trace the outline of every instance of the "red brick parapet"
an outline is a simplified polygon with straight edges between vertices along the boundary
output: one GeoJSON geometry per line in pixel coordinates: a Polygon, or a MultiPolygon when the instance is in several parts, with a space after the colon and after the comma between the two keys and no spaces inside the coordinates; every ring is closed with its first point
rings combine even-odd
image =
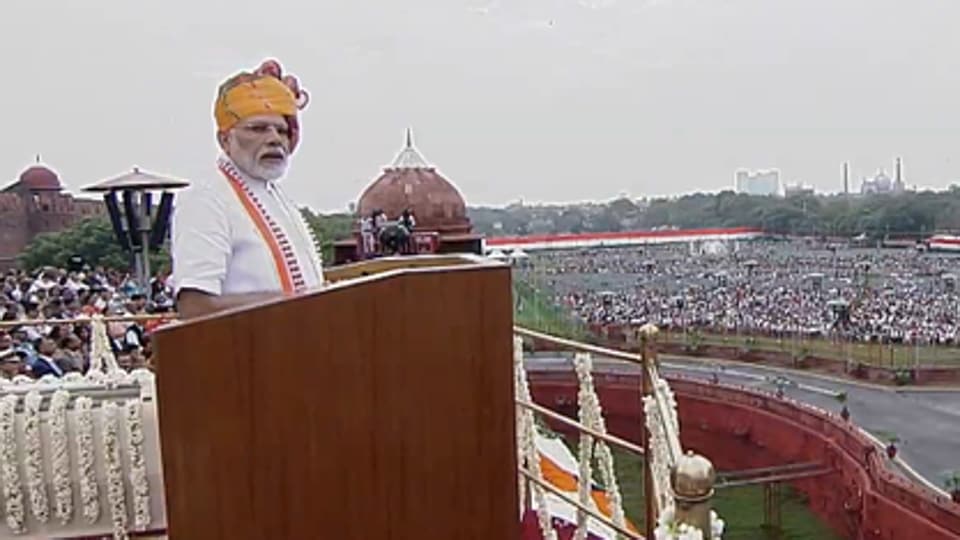
{"type": "MultiPolygon", "coordinates": [[[[669,378],[671,385],[677,397],[683,445],[710,458],[719,471],[757,468],[790,463],[818,462],[830,468],[834,472],[813,478],[791,481],[792,485],[809,496],[811,509],[846,538],[933,540],[960,538],[960,507],[945,496],[914,483],[893,471],[887,457],[863,431],[831,412],[755,390],[712,384],[681,378],[669,378]]],[[[639,392],[639,376],[631,374],[605,374],[598,371],[594,378],[610,432],[639,444],[639,427],[644,425],[639,392]]],[[[577,381],[570,372],[540,371],[534,368],[527,371],[534,401],[571,416],[576,414],[577,381]]],[[[561,426],[551,426],[562,432],[561,426]]]]}

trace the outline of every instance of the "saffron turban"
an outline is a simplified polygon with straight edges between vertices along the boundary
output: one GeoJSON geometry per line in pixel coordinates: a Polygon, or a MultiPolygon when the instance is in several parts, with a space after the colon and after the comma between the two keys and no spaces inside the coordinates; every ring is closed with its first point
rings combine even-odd
{"type": "Polygon", "coordinates": [[[266,60],[254,72],[243,72],[233,76],[220,86],[216,100],[214,113],[218,131],[222,133],[230,130],[240,121],[253,116],[275,114],[283,116],[289,124],[291,152],[296,148],[300,135],[298,112],[306,107],[309,101],[309,94],[300,87],[298,79],[292,75],[283,75],[281,65],[273,60],[266,60]]]}

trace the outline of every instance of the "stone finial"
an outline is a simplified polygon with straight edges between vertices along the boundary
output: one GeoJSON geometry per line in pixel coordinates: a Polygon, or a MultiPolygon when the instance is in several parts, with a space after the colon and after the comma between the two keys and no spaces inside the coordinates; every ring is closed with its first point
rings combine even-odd
{"type": "Polygon", "coordinates": [[[678,523],[684,523],[702,530],[704,540],[710,540],[712,536],[711,517],[711,499],[714,493],[716,474],[712,463],[704,457],[689,451],[684,455],[679,457],[676,464],[671,471],[671,481],[673,488],[676,507],[676,519],[678,523]]]}
{"type": "Polygon", "coordinates": [[[679,458],[673,471],[672,478],[673,487],[677,497],[694,501],[710,497],[713,493],[716,474],[712,463],[704,457],[689,451],[679,458]]]}
{"type": "Polygon", "coordinates": [[[657,326],[651,323],[647,323],[640,327],[638,331],[641,337],[648,338],[653,338],[660,332],[657,326]]]}

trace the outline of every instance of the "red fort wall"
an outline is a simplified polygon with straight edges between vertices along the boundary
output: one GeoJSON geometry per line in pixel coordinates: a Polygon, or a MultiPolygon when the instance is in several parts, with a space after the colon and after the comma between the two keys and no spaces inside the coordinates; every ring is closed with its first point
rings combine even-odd
{"type": "MultiPolygon", "coordinates": [[[[888,471],[883,453],[854,426],[831,413],[754,391],[671,378],[671,385],[677,397],[683,445],[709,457],[719,471],[749,469],[796,462],[818,462],[833,468],[833,473],[791,483],[809,496],[812,510],[845,538],[895,540],[943,540],[960,538],[960,506],[888,471]]],[[[637,375],[609,375],[596,372],[594,381],[601,399],[608,428],[613,433],[639,444],[643,415],[639,393],[640,381],[637,375]]],[[[570,416],[576,416],[577,384],[573,374],[531,370],[528,375],[534,401],[570,416]]]]}

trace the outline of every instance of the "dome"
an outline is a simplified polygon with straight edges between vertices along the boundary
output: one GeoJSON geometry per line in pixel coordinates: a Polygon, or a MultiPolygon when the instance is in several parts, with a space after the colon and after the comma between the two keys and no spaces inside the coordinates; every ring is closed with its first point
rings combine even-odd
{"type": "Polygon", "coordinates": [[[30,191],[46,191],[51,190],[58,191],[62,189],[62,185],[57,174],[47,167],[40,165],[35,165],[26,169],[20,176],[19,183],[30,191]]]}
{"type": "Polygon", "coordinates": [[[397,219],[405,209],[411,210],[415,218],[417,229],[450,232],[466,232],[471,228],[466,212],[466,205],[459,191],[433,167],[429,166],[412,144],[412,137],[408,129],[406,145],[390,167],[385,168],[382,174],[364,191],[359,200],[357,210],[361,216],[367,216],[376,210],[383,210],[390,220],[397,219]]]}

